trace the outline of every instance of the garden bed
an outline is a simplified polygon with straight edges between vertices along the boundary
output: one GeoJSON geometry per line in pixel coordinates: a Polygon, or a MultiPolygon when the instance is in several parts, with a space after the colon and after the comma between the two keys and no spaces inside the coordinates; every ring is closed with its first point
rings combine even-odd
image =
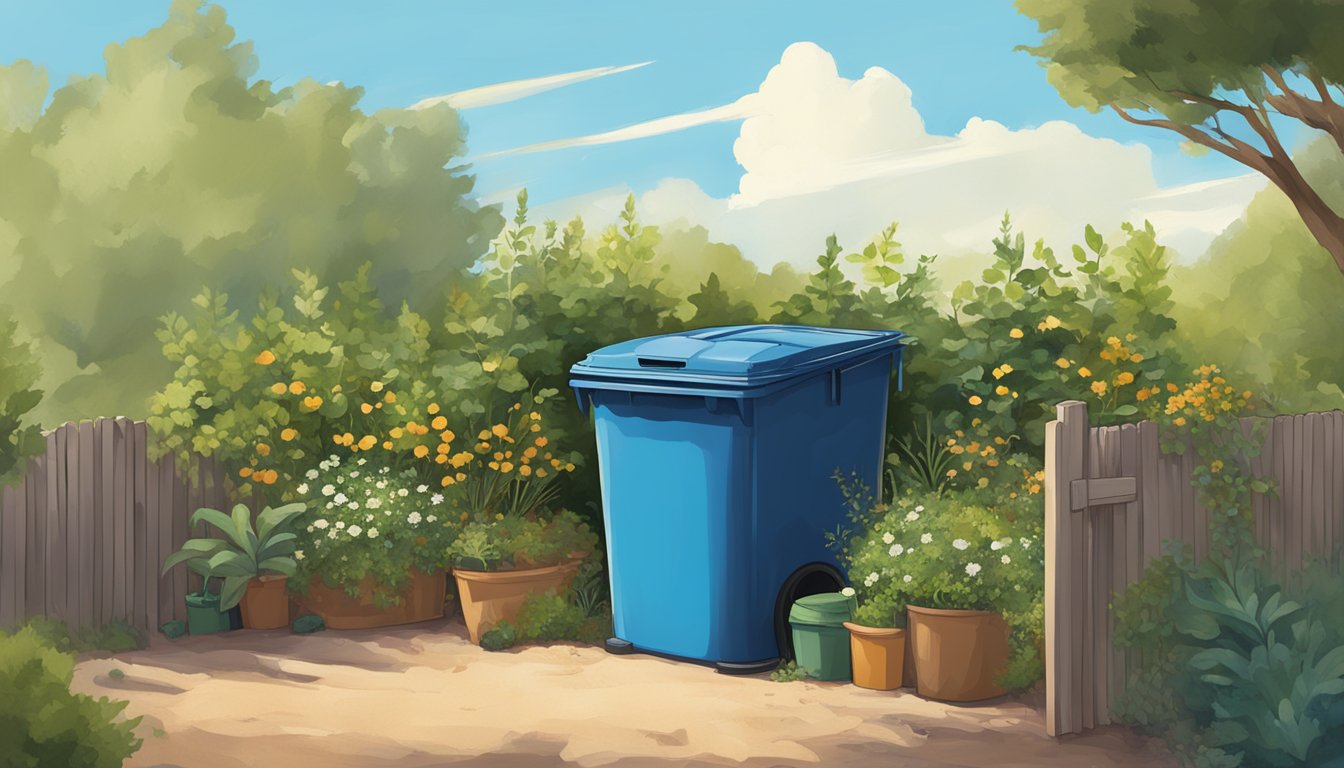
{"type": "Polygon", "coordinates": [[[719,675],[706,668],[648,657],[611,657],[598,648],[563,645],[490,653],[470,644],[460,621],[442,621],[406,627],[297,636],[280,630],[155,640],[149,649],[81,660],[75,674],[75,690],[130,700],[127,715],[145,717],[138,729],[145,746],[125,765],[238,766],[302,764],[333,766],[434,766],[457,763],[509,766],[834,765],[1156,766],[1172,764],[1154,745],[1116,728],[1058,742],[1044,736],[1042,712],[1026,703],[1006,699],[971,708],[925,701],[908,692],[882,693],[840,684],[770,682],[765,676],[738,678],[719,675]]]}

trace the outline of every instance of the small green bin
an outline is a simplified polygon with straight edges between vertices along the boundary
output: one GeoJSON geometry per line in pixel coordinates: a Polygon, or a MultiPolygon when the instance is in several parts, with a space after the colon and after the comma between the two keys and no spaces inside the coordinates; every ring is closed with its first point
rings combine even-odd
{"type": "Polygon", "coordinates": [[[853,619],[853,601],[842,593],[824,593],[802,597],[792,605],[789,616],[796,662],[799,668],[815,679],[826,681],[849,681],[851,677],[850,633],[842,624],[853,619]]]}
{"type": "Polygon", "coordinates": [[[192,635],[209,634],[237,629],[241,627],[239,612],[236,607],[227,611],[220,611],[220,595],[213,593],[195,593],[186,595],[188,633],[192,635]]]}

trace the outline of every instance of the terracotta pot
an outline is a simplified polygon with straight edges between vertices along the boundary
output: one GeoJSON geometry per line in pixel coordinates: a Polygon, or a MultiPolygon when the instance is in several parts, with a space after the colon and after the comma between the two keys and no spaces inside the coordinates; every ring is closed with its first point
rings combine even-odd
{"type": "Polygon", "coordinates": [[[908,631],[912,638],[917,693],[925,698],[957,702],[979,701],[1003,695],[1006,691],[994,681],[1003,673],[1010,654],[1009,627],[1000,615],[987,611],[951,610],[907,606],[908,631]]]}
{"type": "Polygon", "coordinates": [[[326,626],[332,629],[363,629],[413,623],[442,618],[447,584],[445,570],[426,573],[411,569],[409,580],[398,594],[401,599],[399,604],[384,608],[376,606],[373,596],[375,583],[371,577],[366,577],[359,583],[360,597],[352,598],[340,586],[328,587],[317,577],[310,582],[307,594],[297,599],[303,609],[321,616],[326,626]]]}
{"type": "Polygon", "coordinates": [[[528,594],[540,594],[552,590],[563,595],[578,572],[579,562],[572,561],[555,566],[499,571],[478,571],[454,568],[453,573],[458,588],[464,620],[472,643],[479,644],[481,635],[501,621],[513,621],[528,594]]]}
{"type": "Polygon", "coordinates": [[[286,627],[289,622],[289,604],[287,588],[287,576],[275,574],[267,574],[253,578],[249,583],[240,603],[243,626],[248,629],[276,629],[286,627]]]}
{"type": "Polygon", "coordinates": [[[902,628],[876,628],[845,622],[844,627],[850,631],[852,682],[859,687],[877,690],[894,690],[902,686],[905,655],[906,633],[902,628]]]}

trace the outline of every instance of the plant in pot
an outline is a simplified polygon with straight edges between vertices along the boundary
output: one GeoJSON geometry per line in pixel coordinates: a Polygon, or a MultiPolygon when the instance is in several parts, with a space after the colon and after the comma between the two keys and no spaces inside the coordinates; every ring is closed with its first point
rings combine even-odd
{"type": "MultiPolygon", "coordinates": [[[[447,583],[448,548],[456,539],[460,525],[450,510],[443,491],[424,482],[423,473],[407,463],[408,456],[385,452],[362,456],[357,453],[346,456],[330,455],[307,473],[294,492],[311,505],[299,531],[298,567],[293,587],[303,608],[320,616],[327,627],[335,629],[359,629],[418,622],[443,617],[447,583]]],[[[460,453],[452,459],[465,465],[460,453]]],[[[411,460],[424,451],[411,451],[411,460]]],[[[449,445],[440,435],[440,445],[449,445]]]]}
{"type": "MultiPolygon", "coordinates": [[[[862,601],[856,624],[896,625],[904,617],[916,688],[923,697],[951,701],[978,701],[1033,686],[1043,671],[1038,642],[1043,633],[1043,517],[1039,495],[1016,491],[1016,484],[998,489],[949,490],[941,494],[915,490],[904,492],[889,505],[871,504],[858,517],[863,529],[849,539],[843,558],[862,601]]],[[[854,488],[845,488],[847,497],[854,498],[854,488]]]]}
{"type": "Polygon", "coordinates": [[[525,412],[515,403],[507,420],[479,432],[475,450],[483,459],[458,485],[459,516],[466,526],[449,550],[464,615],[471,641],[478,644],[483,633],[503,621],[512,621],[529,595],[552,591],[565,595],[583,560],[597,547],[597,535],[574,512],[550,509],[548,505],[556,496],[555,481],[560,473],[573,470],[575,465],[555,454],[541,428],[542,415],[535,411],[525,412]]]}
{"type": "MultiPolygon", "coordinates": [[[[854,620],[842,624],[849,631],[853,683],[858,686],[875,690],[894,690],[903,687],[906,643],[905,629],[898,625],[895,611],[879,600],[860,605],[854,612],[854,620]]],[[[842,592],[856,601],[856,589],[847,586],[842,592]]]]}
{"type": "Polygon", "coordinates": [[[243,627],[254,629],[275,629],[288,625],[287,579],[295,572],[295,534],[287,530],[289,523],[304,511],[303,504],[289,504],[276,508],[267,507],[258,516],[254,528],[249,509],[239,503],[229,515],[211,508],[198,509],[191,517],[191,526],[207,523],[223,534],[223,538],[196,538],[186,541],[181,549],[164,560],[163,573],[182,563],[203,577],[202,594],[188,596],[188,626],[192,635],[226,629],[216,614],[225,614],[236,606],[240,608],[243,627]],[[221,579],[220,591],[213,595],[208,589],[211,578],[221,579]]]}

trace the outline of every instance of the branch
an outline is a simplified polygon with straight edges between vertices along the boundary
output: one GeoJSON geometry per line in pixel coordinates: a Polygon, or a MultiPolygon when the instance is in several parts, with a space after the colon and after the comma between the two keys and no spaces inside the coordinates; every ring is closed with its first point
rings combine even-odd
{"type": "MultiPolygon", "coordinates": [[[[1135,125],[1163,128],[1177,133],[1195,143],[1218,152],[1240,163],[1263,173],[1267,173],[1267,165],[1263,154],[1243,142],[1239,148],[1236,144],[1225,144],[1192,126],[1167,119],[1143,119],[1134,116],[1115,104],[1110,104],[1111,108],[1123,119],[1135,125]]],[[[1224,138],[1230,138],[1222,133],[1224,138]]]]}
{"type": "Polygon", "coordinates": [[[1261,71],[1282,91],[1282,95],[1269,94],[1266,101],[1280,113],[1298,120],[1308,126],[1329,134],[1340,149],[1344,152],[1344,107],[1335,102],[1329,95],[1329,83],[1313,70],[1308,76],[1322,97],[1322,101],[1316,101],[1289,87],[1281,73],[1271,67],[1263,66],[1261,71]]]}

